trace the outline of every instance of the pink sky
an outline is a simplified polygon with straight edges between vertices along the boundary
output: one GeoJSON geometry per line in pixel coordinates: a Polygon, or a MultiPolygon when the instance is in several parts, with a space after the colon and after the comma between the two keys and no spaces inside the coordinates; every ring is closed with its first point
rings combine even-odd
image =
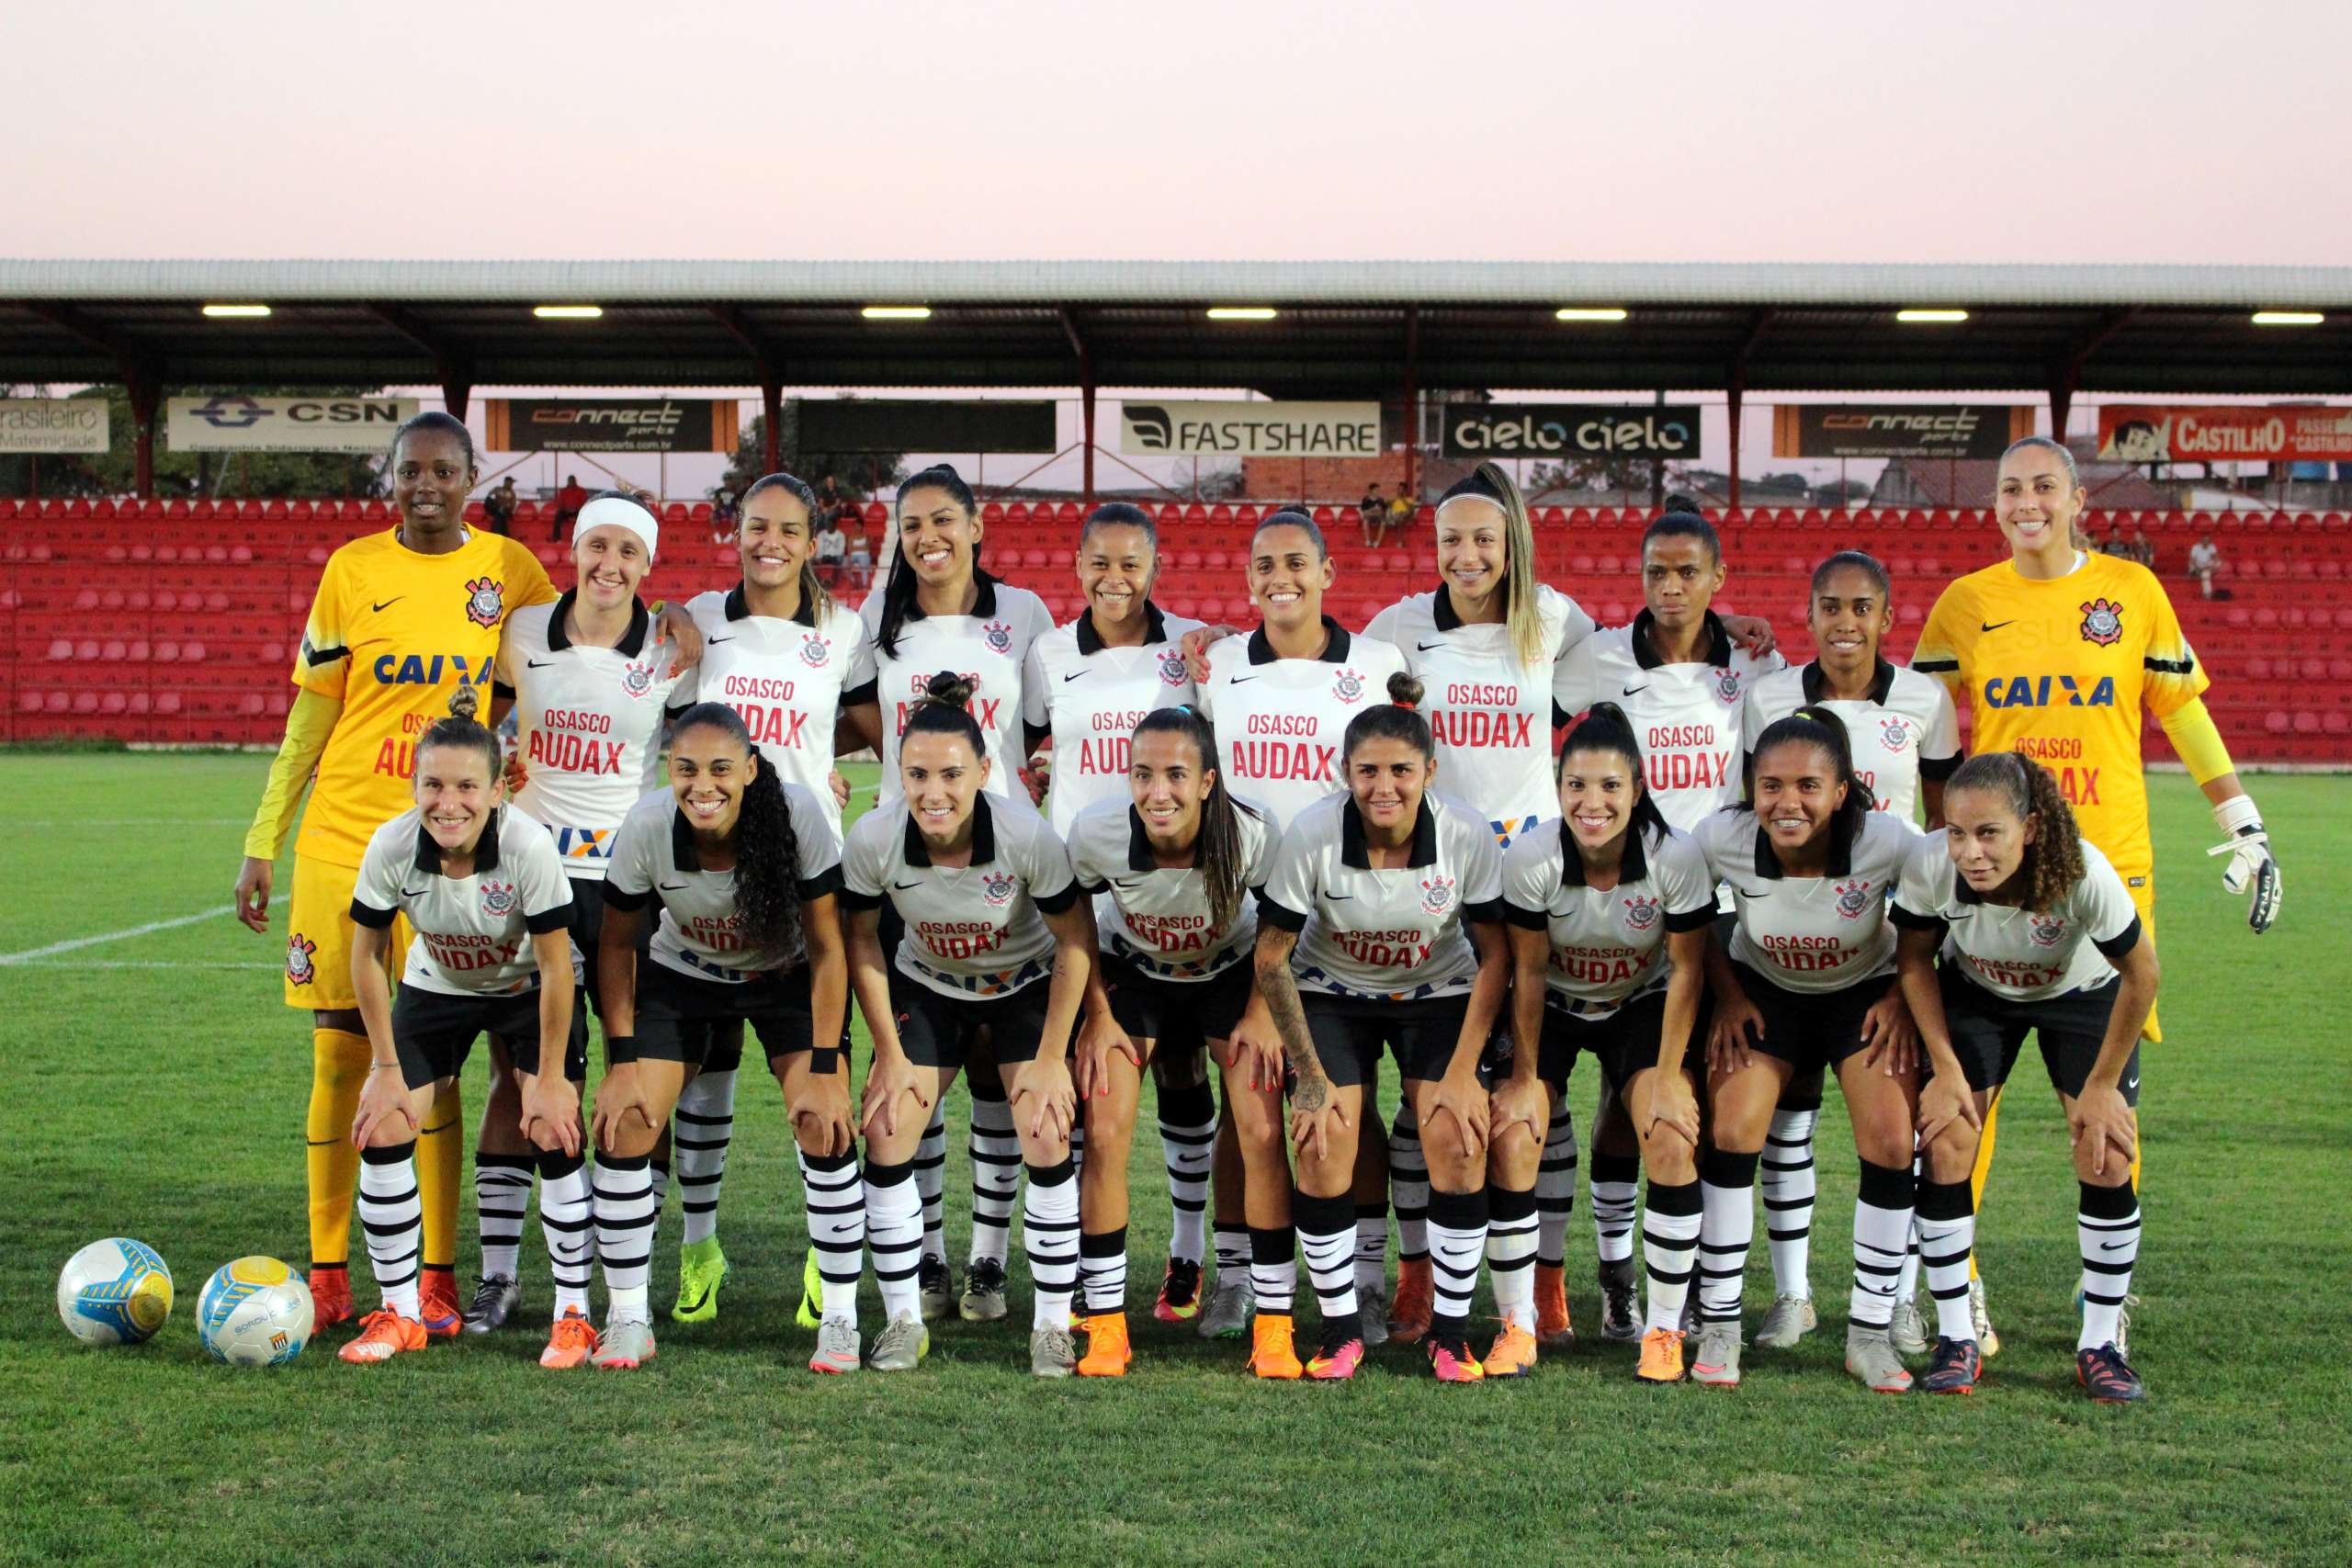
{"type": "Polygon", "coordinates": [[[2341,263],[2352,255],[2352,164],[2324,108],[2352,53],[2352,8],[2337,4],[1754,5],[1361,4],[1311,6],[1252,0],[1129,7],[1045,0],[989,5],[570,4],[369,7],[134,0],[105,7],[17,6],[0,71],[17,134],[0,174],[0,254],[28,256],[615,256],[1367,258],[2341,263]]]}

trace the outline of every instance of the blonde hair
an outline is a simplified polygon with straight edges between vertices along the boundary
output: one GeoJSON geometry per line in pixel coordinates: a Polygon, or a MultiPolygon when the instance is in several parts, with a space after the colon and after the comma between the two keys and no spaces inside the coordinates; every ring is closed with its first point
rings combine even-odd
{"type": "Polygon", "coordinates": [[[1524,669],[1534,671],[1546,661],[1535,568],[1532,520],[1523,496],[1509,474],[1499,465],[1488,460],[1442,495],[1436,511],[1441,517],[1448,503],[1472,498],[1494,505],[1502,513],[1507,553],[1505,624],[1514,656],[1524,669]]]}

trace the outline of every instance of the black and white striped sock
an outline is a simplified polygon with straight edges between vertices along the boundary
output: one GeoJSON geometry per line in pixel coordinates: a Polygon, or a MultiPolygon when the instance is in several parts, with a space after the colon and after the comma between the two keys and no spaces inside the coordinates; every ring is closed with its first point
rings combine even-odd
{"type": "Polygon", "coordinates": [[[1216,1106],[1206,1082],[1167,1089],[1158,1099],[1158,1122],[1172,1212],[1172,1229],[1168,1256],[1197,1263],[1203,1258],[1207,1200],[1216,1127],[1216,1106]]]}
{"type": "Polygon", "coordinates": [[[1023,1202],[1023,1244],[1032,1279],[1034,1300],[1033,1328],[1066,1327],[1078,1271],[1080,1225],[1078,1182],[1074,1167],[1067,1158],[1051,1167],[1027,1166],[1028,1185],[1023,1202]]]}
{"type": "Polygon", "coordinates": [[[1353,1206],[1354,1230],[1353,1267],[1358,1295],[1367,1302],[1383,1299],[1385,1283],[1385,1257],[1389,1228],[1389,1207],[1385,1201],[1377,1203],[1358,1203],[1353,1206]]]}
{"type": "Polygon", "coordinates": [[[888,1165],[867,1161],[863,1176],[866,1244],[872,1258],[884,1317],[888,1321],[921,1316],[919,1269],[923,1238],[921,1198],[912,1160],[888,1165]]]}
{"type": "Polygon", "coordinates": [[[1348,1194],[1320,1198],[1295,1191],[1292,1204],[1294,1225],[1326,1328],[1360,1336],[1361,1310],[1354,1273],[1355,1231],[1353,1203],[1348,1194]]]}
{"type": "Polygon", "coordinates": [[[1464,1333],[1488,1228],[1487,1197],[1484,1187],[1468,1192],[1453,1193],[1432,1190],[1430,1206],[1430,1242],[1434,1298],[1431,1329],[1464,1333]]]}
{"type": "Polygon", "coordinates": [[[1080,1235],[1080,1270],[1085,1312],[1089,1315],[1124,1313],[1125,1303],[1126,1279],[1126,1228],[1123,1226],[1112,1232],[1080,1235]]]}
{"type": "Polygon", "coordinates": [[[532,1156],[476,1153],[475,1183],[482,1276],[512,1280],[518,1278],[520,1243],[527,1213],[537,1161],[532,1156]]]}
{"type": "Polygon", "coordinates": [[[539,1209],[554,1286],[553,1317],[560,1319],[570,1309],[587,1315],[593,1261],[593,1209],[590,1177],[584,1155],[565,1155],[559,1151],[539,1156],[539,1209]]]}
{"type": "Polygon", "coordinates": [[[1896,1282],[1911,1234],[1916,1197],[1910,1165],[1889,1167],[1860,1159],[1854,1227],[1854,1279],[1849,1299],[1849,1325],[1882,1330],[1890,1326],[1896,1282]]]}
{"type": "Polygon", "coordinates": [[[1767,1225],[1768,1246],[1777,1294],[1810,1298],[1809,1244],[1817,1186],[1813,1143],[1818,1106],[1804,1108],[1781,1108],[1774,1111],[1760,1164],[1760,1180],[1767,1225]]]}
{"type": "Polygon", "coordinates": [[[1426,1258],[1429,1249],[1427,1227],[1430,1187],[1416,1112],[1408,1098],[1400,1107],[1389,1132],[1389,1181],[1390,1198],[1396,1224],[1400,1264],[1426,1258]]]}
{"type": "Polygon", "coordinates": [[[1536,1326],[1534,1268],[1538,1241],[1538,1224],[1533,1190],[1515,1190],[1490,1186],[1486,1253],[1497,1314],[1505,1322],[1532,1332],[1536,1326]]]}
{"type": "Polygon", "coordinates": [[[1638,1201],[1639,1157],[1596,1153],[1590,1163],[1590,1200],[1599,1260],[1604,1264],[1630,1263],[1638,1201]]]}
{"type": "Polygon", "coordinates": [[[824,1321],[854,1325],[857,1317],[857,1294],[864,1266],[866,1218],[863,1186],[854,1154],[815,1156],[797,1150],[803,1184],[808,1233],[817,1257],[820,1279],[820,1306],[824,1321]]]}
{"type": "Polygon", "coordinates": [[[419,1319],[419,1270],[422,1244],[422,1213],[414,1159],[414,1140],[399,1145],[362,1150],[358,1205],[372,1271],[386,1306],[404,1318],[419,1319]]]}
{"type": "Polygon", "coordinates": [[[969,1258],[974,1263],[988,1258],[1002,1265],[1009,1254],[1012,1217],[1018,1190],[1023,1160],[1010,1107],[1000,1085],[972,1085],[971,1121],[968,1139],[972,1176],[972,1234],[969,1258]],[[983,1099],[982,1089],[994,1090],[990,1096],[983,1099]]]}
{"type": "MultiPolygon", "coordinates": [[[[1971,1184],[1966,1179],[1951,1183],[1922,1182],[1917,1185],[1917,1207],[1908,1257],[1918,1259],[1936,1303],[1939,1336],[1965,1341],[1975,1338],[1968,1291],[1969,1268],[1974,1228],[1971,1184]]],[[[1903,1299],[1899,1277],[1897,1302],[1903,1299]]]]}
{"type": "Polygon", "coordinates": [[[1296,1275],[1296,1236],[1294,1226],[1275,1227],[1251,1227],[1249,1232],[1250,1254],[1250,1272],[1257,1314],[1287,1316],[1293,1314],[1296,1275]]]}
{"type": "Polygon", "coordinates": [[[684,1218],[683,1242],[690,1247],[712,1237],[716,1231],[716,1217],[732,1133],[737,1071],[701,1072],[685,1085],[679,1095],[673,1120],[673,1148],[684,1218]]]}
{"type": "Polygon", "coordinates": [[[1534,1190],[1538,1227],[1537,1263],[1545,1268],[1558,1269],[1564,1267],[1565,1239],[1572,1216],[1578,1172],[1579,1154],[1571,1113],[1564,1101],[1549,1124],[1534,1190]]]}
{"type": "Polygon", "coordinates": [[[1644,1260],[1648,1282],[1645,1331],[1665,1330],[1679,1333],[1694,1272],[1693,1260],[1702,1228],[1702,1199],[1699,1181],[1663,1185],[1653,1178],[1649,1184],[1643,1219],[1644,1260]]]}
{"type": "Polygon", "coordinates": [[[593,1201],[599,1258],[607,1284],[607,1321],[651,1321],[647,1293],[655,1218],[648,1159],[646,1156],[621,1156],[600,1154],[594,1165],[593,1201]]]}
{"type": "Polygon", "coordinates": [[[1709,1150],[1702,1152],[1700,1166],[1702,1213],[1699,1264],[1700,1315],[1703,1321],[1739,1323],[1742,1314],[1745,1267],[1752,1240],[1758,1154],[1709,1150]]]}
{"type": "Polygon", "coordinates": [[[2129,1293],[2142,1232],[2142,1217],[2137,1193],[2128,1182],[2115,1187],[2099,1187],[2079,1182],[2078,1244],[2082,1263],[2083,1319],[2078,1337],[2078,1350],[2095,1348],[2115,1343],[2120,1310],[2129,1293]]]}
{"type": "Polygon", "coordinates": [[[920,1202],[922,1234],[921,1255],[944,1264],[947,1258],[944,1235],[944,1191],[946,1140],[944,1098],[934,1104],[931,1119],[919,1144],[910,1169],[920,1202]]]}

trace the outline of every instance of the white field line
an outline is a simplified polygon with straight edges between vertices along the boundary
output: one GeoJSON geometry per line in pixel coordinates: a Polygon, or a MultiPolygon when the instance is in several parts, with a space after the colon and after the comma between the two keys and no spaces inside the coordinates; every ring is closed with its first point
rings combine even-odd
{"type": "MultiPolygon", "coordinates": [[[[150,922],[130,928],[69,940],[29,950],[0,955],[0,966],[18,964],[94,946],[233,915],[234,905],[224,905],[181,917],[150,922]]],[[[288,896],[282,894],[271,898],[272,906],[285,902],[288,896]]]]}
{"type": "Polygon", "coordinates": [[[281,970],[283,964],[259,962],[128,961],[83,960],[17,958],[6,960],[10,966],[70,968],[79,970],[281,970]]]}
{"type": "Polygon", "coordinates": [[[248,822],[249,818],[83,818],[62,819],[0,819],[0,831],[23,829],[64,829],[90,828],[165,827],[206,827],[236,825],[248,822]]]}

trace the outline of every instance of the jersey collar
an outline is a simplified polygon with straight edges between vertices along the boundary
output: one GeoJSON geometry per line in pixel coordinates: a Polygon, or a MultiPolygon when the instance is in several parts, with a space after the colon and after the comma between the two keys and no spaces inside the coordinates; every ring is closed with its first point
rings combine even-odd
{"type": "MultiPolygon", "coordinates": [[[[1440,632],[1450,632],[1464,625],[1451,605],[1450,592],[1447,584],[1441,581],[1432,595],[1432,619],[1435,629],[1440,632]]],[[[1507,580],[1501,586],[1502,603],[1507,616],[1509,612],[1510,586],[1507,580]]]]}
{"type": "MultiPolygon", "coordinates": [[[[971,864],[976,865],[992,863],[997,855],[990,799],[984,790],[978,796],[974,804],[971,864]]],[[[904,858],[910,867],[933,865],[930,852],[916,822],[910,803],[907,807],[907,818],[904,832],[904,858]]]]}
{"type": "MultiPolygon", "coordinates": [[[[1435,810],[1425,795],[1417,816],[1408,866],[1416,868],[1436,864],[1438,853],[1435,810]]],[[[1341,811],[1342,826],[1341,863],[1357,870],[1369,870],[1368,853],[1361,815],[1351,801],[1341,811]]]]}
{"type": "Polygon", "coordinates": [[[1131,871],[1147,874],[1160,869],[1152,852],[1139,811],[1131,804],[1129,810],[1130,834],[1128,852],[1128,866],[1131,871]]]}
{"type": "MultiPolygon", "coordinates": [[[[1618,886],[1622,887],[1644,881],[1647,869],[1642,841],[1642,829],[1637,825],[1629,825],[1622,857],[1618,886]]],[[[1562,868],[1561,886],[1565,888],[1588,886],[1583,865],[1572,830],[1564,817],[1561,823],[1562,868]]]]}
{"type": "Polygon", "coordinates": [[[673,808],[672,842],[673,862],[680,873],[697,873],[702,869],[698,852],[692,829],[683,809],[673,801],[673,808]]]}
{"type": "MultiPolygon", "coordinates": [[[[1317,657],[1321,662],[1344,663],[1349,657],[1351,639],[1349,633],[1328,615],[1320,618],[1329,640],[1323,652],[1317,657]]],[[[1280,657],[1272,649],[1262,625],[1250,637],[1248,645],[1249,662],[1254,666],[1278,661],[1280,657]]]]}
{"type": "MultiPolygon", "coordinates": [[[[499,863],[498,827],[504,809],[501,807],[493,810],[485,823],[474,854],[474,870],[476,874],[496,870],[499,863]]],[[[424,826],[421,813],[413,864],[417,870],[439,875],[443,870],[442,851],[424,826]]]]}
{"type": "MultiPolygon", "coordinates": [[[[975,567],[976,597],[969,614],[973,618],[993,617],[997,613],[997,580],[986,571],[975,567]]],[[[916,598],[910,595],[901,615],[901,621],[915,621],[928,618],[916,598]]]]}
{"type": "MultiPolygon", "coordinates": [[[[1876,662],[1872,682],[1868,694],[1868,700],[1876,705],[1884,705],[1890,694],[1894,673],[1893,665],[1881,657],[1876,662]]],[[[1817,659],[1805,664],[1801,670],[1801,683],[1805,702],[1813,705],[1824,701],[1824,678],[1817,659]]]]}
{"type": "MultiPolygon", "coordinates": [[[[743,585],[739,582],[726,596],[723,606],[724,618],[730,622],[752,618],[743,585]]],[[[804,592],[798,607],[790,618],[793,622],[812,627],[817,625],[812,596],[804,592]]]]}
{"type": "MultiPolygon", "coordinates": [[[[1753,854],[1755,874],[1765,880],[1782,880],[1783,873],[1773,852],[1768,832],[1758,818],[1753,854]]],[[[1851,844],[1833,840],[1824,874],[1827,877],[1845,877],[1851,874],[1851,844]]]]}
{"type": "MultiPolygon", "coordinates": [[[[614,649],[627,658],[636,659],[642,651],[651,618],[641,602],[633,600],[630,624],[614,649]]],[[[554,604],[547,635],[549,651],[562,651],[573,646],[564,628],[566,616],[575,602],[577,592],[577,589],[566,591],[554,604]]]]}
{"type": "MultiPolygon", "coordinates": [[[[1703,620],[1708,637],[1704,661],[1714,668],[1729,667],[1733,658],[1731,639],[1719,616],[1711,610],[1704,613],[1703,620]]],[[[1659,668],[1663,662],[1654,651],[1649,637],[1655,620],[1646,607],[1634,617],[1631,630],[1632,650],[1638,667],[1645,671],[1659,668]]]]}
{"type": "MultiPolygon", "coordinates": [[[[1104,647],[1093,625],[1091,609],[1081,611],[1075,624],[1075,633],[1078,650],[1081,656],[1091,656],[1102,650],[1104,647]]],[[[1146,606],[1147,628],[1145,642],[1146,646],[1167,641],[1163,615],[1156,604],[1147,598],[1146,606]]]]}

